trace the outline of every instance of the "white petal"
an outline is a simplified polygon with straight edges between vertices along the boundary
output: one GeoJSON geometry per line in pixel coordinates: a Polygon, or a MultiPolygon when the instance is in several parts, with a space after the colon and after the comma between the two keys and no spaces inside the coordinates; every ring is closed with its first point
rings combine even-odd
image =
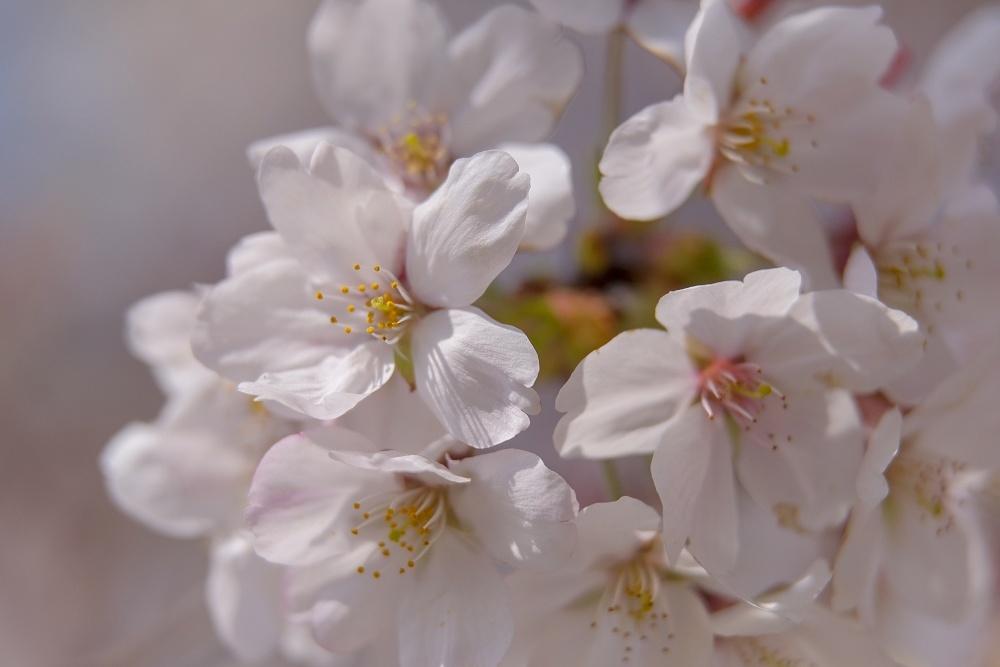
{"type": "Polygon", "coordinates": [[[735,78],[743,55],[747,52],[749,37],[746,30],[725,0],[705,0],[687,30],[684,47],[687,70],[684,85],[684,100],[693,116],[708,126],[717,123],[723,110],[728,107],[736,89],[735,78]]]}
{"type": "Polygon", "coordinates": [[[562,456],[579,456],[602,458],[653,452],[660,443],[669,422],[696,400],[697,372],[693,367],[679,338],[654,329],[639,329],[623,333],[586,357],[574,371],[556,399],[556,409],[567,413],[557,425],[554,436],[556,447],[562,456]]]}
{"type": "Polygon", "coordinates": [[[804,294],[789,311],[789,319],[785,326],[775,328],[768,339],[761,341],[752,356],[773,378],[782,391],[789,392],[793,386],[813,386],[846,387],[857,393],[867,393],[875,390],[883,383],[914,365],[923,355],[923,338],[915,321],[900,311],[889,309],[879,302],[844,289],[804,294]]]}
{"type": "Polygon", "coordinates": [[[358,345],[342,356],[331,356],[312,366],[264,374],[252,382],[244,382],[239,385],[239,390],[265,400],[273,400],[289,408],[317,419],[333,419],[342,415],[384,384],[391,376],[395,368],[394,353],[391,346],[377,340],[358,345]]]}
{"type": "Polygon", "coordinates": [[[548,469],[537,455],[509,448],[451,462],[450,468],[473,482],[450,492],[454,510],[465,529],[471,532],[493,558],[513,566],[543,571],[555,569],[567,562],[576,544],[576,528],[571,522],[577,511],[576,497],[572,489],[559,475],[548,469]]]}
{"type": "Polygon", "coordinates": [[[825,560],[818,558],[796,582],[780,590],[757,599],[751,604],[741,604],[723,609],[712,615],[712,630],[716,635],[729,636],[768,634],[786,631],[802,620],[802,612],[809,607],[826,586],[832,576],[829,567],[825,560]]]}
{"type": "Polygon", "coordinates": [[[331,451],[329,454],[332,459],[358,469],[393,474],[404,474],[427,484],[445,485],[466,484],[470,482],[469,478],[453,472],[443,465],[427,459],[422,456],[389,450],[370,453],[364,453],[349,451],[331,451]]]}
{"type": "Polygon", "coordinates": [[[691,115],[683,97],[679,95],[669,101],[651,105],[627,120],[612,133],[599,165],[602,176],[599,188],[606,205],[617,214],[627,219],[650,220],[669,214],[684,202],[695,187],[708,173],[715,152],[710,128],[691,115]]]}
{"type": "Polygon", "coordinates": [[[663,506],[663,535],[670,563],[676,563],[686,540],[688,549],[709,572],[723,574],[729,571],[735,562],[737,550],[737,510],[731,448],[722,423],[709,420],[700,406],[692,406],[671,422],[671,428],[654,454],[651,466],[651,473],[663,506]]]}
{"type": "Polygon", "coordinates": [[[252,270],[247,270],[219,283],[206,294],[191,336],[191,347],[199,360],[228,378],[239,381],[256,379],[264,371],[277,371],[319,363],[324,357],[345,354],[344,347],[352,341],[331,327],[328,312],[322,310],[301,267],[295,260],[284,259],[267,262],[252,270]]]}
{"type": "Polygon", "coordinates": [[[857,294],[874,299],[878,298],[877,290],[878,286],[878,275],[877,270],[871,257],[864,245],[858,243],[852,250],[845,267],[843,279],[844,287],[857,294]]]}
{"type": "Polygon", "coordinates": [[[258,174],[260,195],[270,221],[302,263],[311,278],[338,286],[355,282],[353,266],[359,264],[367,269],[378,264],[398,273],[409,211],[365,160],[342,148],[321,144],[316,150],[307,171],[288,147],[278,146],[264,156],[258,174]]]}
{"type": "Polygon", "coordinates": [[[407,244],[406,267],[409,286],[418,299],[429,306],[456,307],[467,306],[480,297],[492,281],[510,262],[522,238],[528,202],[529,177],[519,172],[515,160],[501,151],[486,151],[471,158],[456,160],[445,183],[414,211],[410,238],[407,244]]]}
{"type": "Polygon", "coordinates": [[[281,569],[264,561],[254,552],[252,536],[243,532],[233,534],[220,543],[213,545],[206,584],[206,602],[217,633],[228,648],[244,662],[254,662],[262,660],[275,650],[281,637],[285,623],[281,595],[281,569]]]}
{"type": "Polygon", "coordinates": [[[322,144],[328,144],[346,149],[374,166],[375,158],[371,143],[356,133],[336,127],[329,126],[275,136],[256,141],[247,147],[247,156],[252,168],[258,169],[265,155],[272,149],[278,146],[285,146],[292,150],[302,164],[309,164],[317,148],[322,144]]]}
{"type": "Polygon", "coordinates": [[[273,446],[260,463],[249,491],[246,520],[256,537],[256,549],[258,554],[270,561],[289,564],[305,564],[319,561],[332,555],[344,552],[348,529],[337,524],[344,522],[347,504],[352,501],[352,492],[375,476],[329,459],[330,448],[335,447],[357,451],[373,451],[376,446],[361,435],[333,426],[327,426],[307,434],[289,437],[273,446]]]}
{"type": "Polygon", "coordinates": [[[539,367],[537,355],[526,336],[519,330],[496,322],[476,308],[438,310],[423,318],[413,330],[412,343],[417,390],[448,431],[458,440],[479,448],[489,447],[509,439],[529,426],[528,414],[537,414],[540,408],[538,394],[530,388],[536,379],[539,367]]]}
{"type": "Polygon", "coordinates": [[[388,122],[394,114],[402,113],[412,100],[432,112],[449,111],[439,105],[448,83],[449,72],[446,59],[447,25],[437,6],[422,0],[327,0],[317,13],[310,28],[308,41],[317,93],[329,114],[341,124],[354,127],[374,129],[388,122]]]}
{"type": "Polygon", "coordinates": [[[855,485],[858,498],[860,511],[867,514],[873,511],[888,495],[889,488],[884,476],[886,468],[899,450],[902,419],[899,409],[894,407],[883,414],[871,434],[859,474],[855,485]]]}
{"type": "Polygon", "coordinates": [[[578,47],[563,36],[559,27],[538,14],[510,5],[500,5],[455,38],[449,46],[448,52],[456,87],[457,108],[453,112],[452,135],[454,154],[465,156],[495,146],[504,141],[539,141],[551,131],[563,109],[579,85],[583,72],[582,55],[578,47]]]}
{"type": "Polygon", "coordinates": [[[966,184],[971,171],[976,169],[981,137],[996,128],[997,115],[990,101],[990,93],[1000,76],[1000,58],[997,49],[1000,42],[1000,10],[994,5],[983,5],[969,13],[940,41],[928,60],[920,87],[930,99],[937,125],[944,131],[948,148],[941,156],[943,174],[951,176],[955,184],[966,184]]]}
{"type": "Polygon", "coordinates": [[[147,297],[134,304],[128,311],[126,319],[126,341],[132,354],[150,366],[162,390],[168,394],[183,390],[192,384],[200,381],[210,374],[193,356],[190,340],[201,296],[193,292],[169,291],[147,297]]]}
{"type": "Polygon", "coordinates": [[[101,455],[100,463],[109,495],[122,510],[156,530],[175,537],[192,537],[231,525],[241,513],[247,484],[255,464],[225,438],[204,430],[168,429],[153,425],[132,423],[114,436],[101,455]]]}
{"type": "Polygon", "coordinates": [[[715,174],[712,189],[712,199],[720,214],[733,231],[750,249],[763,255],[777,264],[801,271],[804,275],[805,289],[827,289],[838,286],[839,282],[833,267],[832,254],[819,217],[807,198],[787,187],[754,183],[746,179],[738,169],[731,165],[722,165],[715,174]]]}
{"type": "Polygon", "coordinates": [[[226,258],[227,276],[234,276],[251,271],[273,260],[293,260],[294,256],[278,232],[266,231],[248,235],[239,240],[228,252],[226,258]]]}
{"type": "Polygon", "coordinates": [[[871,613],[877,593],[876,579],[882,555],[882,517],[880,512],[870,513],[866,512],[859,506],[852,514],[846,528],[841,546],[834,564],[831,605],[833,609],[842,612],[857,608],[860,617],[865,623],[872,622],[871,613]]]}
{"type": "MultiPolygon", "coordinates": [[[[642,47],[668,62],[680,73],[686,69],[684,47],[685,33],[695,17],[698,9],[698,4],[689,0],[649,0],[635,3],[628,16],[627,27],[630,36],[642,47]]],[[[715,38],[721,43],[720,36],[715,32],[715,38]]]]}
{"type": "Polygon", "coordinates": [[[579,571],[589,568],[603,569],[610,562],[623,562],[632,558],[638,549],[648,542],[650,536],[659,531],[661,519],[657,511],[642,502],[626,495],[613,502],[596,503],[583,509],[576,520],[578,535],[577,547],[573,555],[573,569],[579,571]]]}
{"type": "Polygon", "coordinates": [[[573,30],[583,33],[599,33],[608,31],[618,23],[627,0],[531,0],[532,4],[545,16],[573,30]]]}
{"type": "Polygon", "coordinates": [[[839,524],[844,520],[855,499],[854,485],[862,462],[864,440],[853,398],[846,391],[828,392],[789,392],[785,401],[771,393],[767,406],[741,435],[737,468],[740,482],[754,501],[763,508],[770,510],[792,529],[816,531],[839,524]]]}
{"type": "Polygon", "coordinates": [[[996,443],[996,436],[1000,429],[1000,411],[996,407],[996,398],[1000,393],[1000,341],[996,341],[975,359],[941,383],[918,407],[908,414],[904,422],[904,439],[923,450],[936,452],[949,458],[994,471],[1000,466],[1000,450],[996,443]]]}
{"type": "Polygon", "coordinates": [[[521,171],[530,176],[530,186],[524,232],[519,248],[523,250],[548,250],[559,244],[566,236],[569,222],[577,212],[573,195],[571,165],[568,156],[555,144],[520,144],[506,143],[498,147],[516,160],[521,171]]]}
{"type": "Polygon", "coordinates": [[[442,665],[497,665],[507,650],[513,635],[513,617],[508,594],[503,581],[489,557],[449,530],[445,530],[434,543],[434,553],[429,556],[424,568],[414,571],[417,579],[412,594],[401,600],[398,619],[401,667],[438,667],[442,665]]]}
{"type": "Polygon", "coordinates": [[[413,387],[398,373],[394,373],[386,384],[337,420],[337,424],[366,436],[381,447],[412,453],[420,454],[429,458],[436,458],[425,453],[426,448],[446,437],[446,431],[413,387]]]}

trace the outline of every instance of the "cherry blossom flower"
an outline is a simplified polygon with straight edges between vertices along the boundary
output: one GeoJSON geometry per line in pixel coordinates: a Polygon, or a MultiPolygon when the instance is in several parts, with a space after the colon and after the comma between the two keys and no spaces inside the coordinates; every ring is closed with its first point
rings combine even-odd
{"type": "Polygon", "coordinates": [[[508,439],[528,426],[528,415],[538,412],[538,395],[530,388],[538,373],[538,357],[522,331],[500,324],[472,305],[514,255],[523,230],[528,176],[517,173],[517,164],[503,152],[491,151],[455,162],[445,184],[416,209],[388,189],[368,164],[345,149],[322,145],[306,170],[292,151],[282,146],[271,151],[261,164],[259,179],[263,203],[284,245],[262,251],[267,260],[220,283],[208,293],[192,343],[199,359],[240,383],[239,389],[321,420],[337,418],[380,387],[399,369],[454,438],[484,448],[508,439]]]}
{"type": "Polygon", "coordinates": [[[498,665],[511,639],[513,624],[508,595],[494,559],[515,567],[551,570],[567,560],[575,544],[576,498],[568,485],[532,454],[511,449],[440,463],[416,454],[383,450],[365,436],[336,426],[329,426],[281,441],[263,459],[250,491],[247,518],[257,537],[257,552],[271,561],[302,566],[291,571],[286,595],[293,611],[310,620],[316,640],[335,652],[348,652],[386,641],[398,641],[400,664],[407,666],[453,664],[498,665]]]}
{"type": "Polygon", "coordinates": [[[628,219],[655,219],[678,208],[700,182],[710,194],[721,215],[745,244],[779,264],[807,271],[812,288],[836,286],[828,245],[808,199],[840,203],[851,202],[878,177],[879,148],[892,146],[893,129],[906,105],[877,84],[896,51],[896,41],[889,29],[877,24],[881,11],[877,8],[820,8],[780,19],[753,43],[723,0],[707,0],[687,33],[685,45],[687,70],[683,94],[640,111],[613,133],[600,164],[603,177],[599,187],[606,204],[616,213],[628,219]]]}
{"type": "Polygon", "coordinates": [[[542,250],[560,243],[575,212],[568,157],[554,144],[537,143],[548,134],[578,86],[582,75],[582,57],[576,45],[562,38],[558,27],[538,15],[510,5],[500,5],[449,42],[447,24],[435,5],[424,0],[327,0],[320,8],[310,30],[309,44],[318,96],[337,125],[256,142],[248,151],[255,166],[269,149],[278,144],[291,146],[306,163],[320,141],[344,147],[366,159],[395,187],[420,202],[443,183],[454,160],[496,147],[509,153],[532,179],[522,248],[542,250]]]}
{"type": "Polygon", "coordinates": [[[670,292],[659,301],[655,316],[667,331],[644,329],[624,333],[588,356],[577,368],[557,397],[556,408],[567,413],[556,427],[555,442],[562,455],[600,458],[652,452],[652,474],[664,508],[663,527],[669,560],[673,563],[685,545],[704,567],[717,576],[731,571],[737,557],[735,476],[754,501],[773,512],[785,526],[798,530],[817,530],[843,521],[853,501],[853,484],[862,458],[863,436],[851,392],[869,393],[919,359],[923,341],[912,318],[843,289],[799,295],[800,276],[784,268],[750,273],[743,282],[727,282],[670,292]]]}
{"type": "Polygon", "coordinates": [[[158,532],[175,537],[207,537],[210,541],[210,560],[205,592],[208,608],[219,637],[234,654],[247,661],[257,661],[274,652],[294,630],[285,620],[280,597],[281,569],[261,560],[253,551],[253,538],[242,521],[247,491],[258,461],[269,446],[302,426],[272,414],[264,405],[237,391],[234,385],[196,362],[188,343],[199,299],[193,292],[167,292],[140,301],[129,313],[128,339],[134,352],[153,366],[154,373],[168,392],[169,399],[155,423],[131,423],[110,440],[100,459],[110,498],[125,512],[158,532]]]}
{"type": "Polygon", "coordinates": [[[887,410],[874,429],[857,486],[859,502],[852,514],[835,568],[833,607],[841,611],[856,608],[861,619],[871,626],[881,621],[883,602],[906,606],[920,613],[956,623],[985,610],[994,573],[985,533],[973,494],[984,471],[995,471],[1000,463],[996,448],[997,412],[988,405],[998,389],[1000,374],[1000,346],[995,342],[975,360],[936,388],[920,405],[903,417],[897,409],[887,410]]]}

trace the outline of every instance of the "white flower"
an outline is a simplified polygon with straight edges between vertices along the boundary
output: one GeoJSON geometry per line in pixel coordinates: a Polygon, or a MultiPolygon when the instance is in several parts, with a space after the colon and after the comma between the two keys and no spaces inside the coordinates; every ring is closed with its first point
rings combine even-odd
{"type": "Polygon", "coordinates": [[[890,29],[875,24],[882,12],[877,8],[822,8],[790,16],[770,27],[753,45],[723,0],[706,0],[685,41],[687,72],[682,95],[642,110],[613,133],[600,164],[603,177],[599,188],[609,208],[627,219],[653,219],[674,211],[701,182],[728,224],[747,246],[780,264],[808,271],[812,288],[836,285],[827,243],[808,198],[841,203],[851,201],[878,177],[879,149],[889,144],[903,103],[877,84],[897,48],[890,29]]]}
{"type": "Polygon", "coordinates": [[[904,417],[895,408],[885,413],[872,435],[857,486],[859,502],[853,512],[835,568],[833,607],[845,611],[857,607],[860,618],[873,626],[882,616],[882,599],[954,623],[983,611],[990,595],[993,568],[984,529],[978,517],[973,492],[978,475],[1000,468],[996,436],[1000,420],[991,402],[1000,388],[1000,346],[994,342],[983,354],[934,390],[927,399],[904,417]]]}
{"type": "Polygon", "coordinates": [[[424,0],[327,0],[320,8],[310,30],[309,44],[318,95],[337,126],[267,139],[250,146],[251,161],[257,165],[269,149],[278,144],[291,146],[305,163],[321,140],[348,149],[366,159],[400,190],[420,202],[443,182],[454,159],[496,147],[508,152],[532,178],[523,248],[549,249],[561,241],[575,212],[568,157],[554,144],[535,144],[548,134],[581,81],[583,59],[577,47],[562,37],[558,27],[535,14],[507,4],[496,8],[449,42],[447,25],[435,5],[424,0]]]}
{"type": "Polygon", "coordinates": [[[240,389],[319,419],[337,418],[385,383],[402,363],[420,395],[449,432],[459,440],[481,448],[497,444],[523,430],[539,407],[537,394],[531,388],[539,370],[536,353],[523,332],[496,322],[471,305],[513,257],[523,230],[528,179],[506,153],[491,151],[454,162],[447,181],[416,210],[390,190],[366,163],[348,151],[324,145],[317,149],[308,171],[288,148],[274,148],[261,163],[259,179],[263,203],[286,248],[283,252],[272,251],[272,258],[219,284],[208,293],[192,343],[196,353],[207,364],[239,382],[240,389]]]}
{"type": "Polygon", "coordinates": [[[568,559],[577,535],[570,521],[577,511],[573,490],[534,455],[517,450],[505,450],[442,463],[397,451],[376,451],[376,445],[362,435],[332,425],[278,443],[262,460],[250,492],[247,518],[257,537],[257,552],[271,561],[304,566],[292,571],[287,596],[293,611],[307,615],[319,642],[335,652],[350,652],[375,642],[399,640],[400,662],[406,667],[424,665],[498,665],[511,639],[513,624],[506,588],[493,559],[518,567],[553,569],[568,559]]]}
{"type": "Polygon", "coordinates": [[[301,424],[281,419],[200,364],[192,356],[188,342],[199,298],[191,293],[169,292],[145,299],[129,310],[128,342],[137,355],[152,364],[155,375],[169,392],[168,402],[155,422],[130,424],[112,438],[99,459],[109,495],[122,510],[154,530],[175,537],[207,537],[210,541],[210,560],[205,592],[209,612],[219,637],[234,654],[247,661],[257,661],[277,650],[288,631],[280,599],[281,569],[263,561],[253,552],[253,538],[245,528],[243,514],[250,481],[263,452],[273,443],[298,429],[301,424]]]}
{"type": "Polygon", "coordinates": [[[773,512],[785,526],[800,530],[817,530],[843,520],[853,500],[852,486],[862,457],[863,438],[851,392],[869,392],[920,358],[922,339],[910,317],[842,289],[799,295],[799,275],[784,268],[750,273],[743,282],[726,282],[671,292],[659,301],[655,316],[667,331],[645,329],[623,333],[590,355],[579,365],[557,398],[556,408],[567,413],[556,427],[555,440],[560,453],[599,458],[653,452],[652,473],[664,507],[664,537],[672,564],[685,544],[704,567],[717,576],[731,571],[737,555],[735,475],[755,502],[773,512]]]}

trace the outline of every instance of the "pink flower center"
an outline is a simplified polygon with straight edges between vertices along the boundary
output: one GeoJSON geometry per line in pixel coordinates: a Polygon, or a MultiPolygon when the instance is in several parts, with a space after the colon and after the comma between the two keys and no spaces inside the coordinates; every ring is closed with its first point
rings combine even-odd
{"type": "Polygon", "coordinates": [[[739,426],[746,428],[757,422],[758,417],[765,407],[765,399],[774,393],[774,387],[762,381],[760,367],[753,363],[720,359],[714,359],[700,370],[699,377],[700,399],[703,406],[710,419],[714,419],[720,412],[729,415],[739,426]]]}

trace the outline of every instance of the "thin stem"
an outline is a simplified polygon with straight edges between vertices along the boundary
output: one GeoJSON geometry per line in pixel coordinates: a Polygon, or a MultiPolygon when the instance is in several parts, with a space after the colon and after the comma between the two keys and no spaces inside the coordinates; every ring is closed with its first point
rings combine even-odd
{"type": "Polygon", "coordinates": [[[611,500],[616,500],[620,498],[624,495],[624,490],[614,460],[608,459],[602,461],[602,467],[605,476],[605,480],[611,500]]]}
{"type": "Polygon", "coordinates": [[[606,144],[607,139],[610,135],[621,123],[621,110],[623,93],[624,63],[624,51],[626,40],[626,32],[619,26],[608,34],[605,51],[604,91],[603,108],[603,138],[606,144]]]}

